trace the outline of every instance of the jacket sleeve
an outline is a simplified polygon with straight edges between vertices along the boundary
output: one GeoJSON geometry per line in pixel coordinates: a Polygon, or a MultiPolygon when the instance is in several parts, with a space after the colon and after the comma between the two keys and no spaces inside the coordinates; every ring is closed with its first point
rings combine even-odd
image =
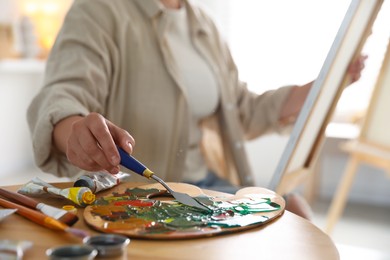
{"type": "Polygon", "coordinates": [[[72,115],[86,115],[93,111],[104,114],[104,105],[108,94],[111,66],[109,55],[115,55],[115,48],[107,32],[110,25],[108,20],[96,19],[105,9],[100,5],[89,5],[82,1],[76,1],[69,11],[65,19],[61,30],[52,49],[47,61],[43,88],[32,101],[27,111],[27,119],[32,139],[33,150],[36,164],[44,171],[60,176],[73,176],[80,170],[71,165],[65,157],[54,149],[52,141],[52,133],[54,125],[62,119],[72,115]]]}
{"type": "Polygon", "coordinates": [[[247,139],[252,139],[271,132],[282,134],[289,133],[292,127],[294,122],[280,122],[280,113],[284,103],[288,96],[291,90],[295,86],[286,86],[273,90],[269,90],[261,94],[256,94],[251,92],[246,88],[246,84],[242,82],[238,82],[242,91],[238,104],[241,122],[247,139]]]}
{"type": "Polygon", "coordinates": [[[274,90],[268,90],[261,94],[254,93],[247,88],[247,83],[240,81],[238,70],[232,57],[228,47],[225,43],[224,50],[225,61],[228,65],[230,80],[234,94],[235,99],[235,103],[240,120],[242,128],[247,139],[252,139],[267,133],[274,132],[283,134],[289,132],[293,126],[293,122],[283,123],[280,120],[280,113],[283,105],[291,90],[294,86],[284,86],[274,90]]]}

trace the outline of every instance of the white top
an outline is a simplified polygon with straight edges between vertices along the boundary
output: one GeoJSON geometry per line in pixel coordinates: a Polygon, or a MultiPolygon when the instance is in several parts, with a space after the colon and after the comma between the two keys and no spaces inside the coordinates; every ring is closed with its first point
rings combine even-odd
{"type": "Polygon", "coordinates": [[[202,133],[198,126],[199,120],[214,113],[218,105],[219,99],[219,94],[216,80],[210,66],[195,48],[191,41],[187,17],[185,7],[178,9],[167,9],[166,14],[169,21],[169,29],[166,35],[167,42],[177,63],[187,97],[192,118],[190,128],[190,137],[186,160],[184,176],[184,181],[197,181],[203,179],[207,173],[207,168],[199,148],[199,144],[202,133]]]}

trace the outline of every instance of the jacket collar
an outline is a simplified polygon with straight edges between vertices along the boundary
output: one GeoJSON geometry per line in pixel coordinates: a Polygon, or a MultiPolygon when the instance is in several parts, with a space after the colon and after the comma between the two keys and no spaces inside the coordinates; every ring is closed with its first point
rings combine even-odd
{"type": "Polygon", "coordinates": [[[199,8],[194,8],[193,5],[190,0],[183,0],[185,6],[191,23],[193,27],[192,27],[193,32],[197,34],[203,34],[210,35],[211,33],[211,28],[209,28],[209,26],[205,21],[205,19],[209,19],[204,17],[204,14],[202,14],[199,8]]]}
{"type": "MultiPolygon", "coordinates": [[[[198,8],[193,8],[192,4],[190,0],[182,0],[183,3],[188,13],[191,20],[191,23],[193,27],[193,32],[198,33],[211,34],[211,29],[207,26],[205,22],[203,22],[203,18],[201,13],[198,8]]],[[[159,0],[134,0],[145,14],[151,19],[164,11],[164,7],[159,0]]]]}

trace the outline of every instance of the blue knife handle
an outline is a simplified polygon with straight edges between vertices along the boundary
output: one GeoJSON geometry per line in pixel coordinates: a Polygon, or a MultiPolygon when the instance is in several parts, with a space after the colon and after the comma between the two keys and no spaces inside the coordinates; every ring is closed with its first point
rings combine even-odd
{"type": "Polygon", "coordinates": [[[152,172],[145,166],[140,162],[132,156],[130,155],[121,148],[119,147],[117,147],[119,153],[121,158],[120,164],[134,172],[142,176],[149,178],[153,175],[153,172],[152,172]]]}

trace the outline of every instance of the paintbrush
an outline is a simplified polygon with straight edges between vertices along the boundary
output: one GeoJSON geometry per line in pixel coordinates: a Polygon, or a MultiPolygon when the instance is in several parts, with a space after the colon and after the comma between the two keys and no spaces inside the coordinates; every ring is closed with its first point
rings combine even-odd
{"type": "Polygon", "coordinates": [[[0,206],[13,209],[17,209],[16,213],[42,226],[55,230],[63,231],[71,234],[81,238],[84,238],[90,235],[86,231],[74,228],[72,228],[56,219],[46,215],[40,212],[26,207],[6,200],[0,198],[0,206]]]}
{"type": "Polygon", "coordinates": [[[65,210],[53,207],[44,203],[35,201],[35,200],[24,195],[19,193],[10,191],[0,188],[0,195],[6,198],[14,201],[32,209],[35,209],[40,211],[44,214],[48,216],[52,217],[70,226],[71,226],[78,221],[78,217],[74,214],[65,210]]]}

